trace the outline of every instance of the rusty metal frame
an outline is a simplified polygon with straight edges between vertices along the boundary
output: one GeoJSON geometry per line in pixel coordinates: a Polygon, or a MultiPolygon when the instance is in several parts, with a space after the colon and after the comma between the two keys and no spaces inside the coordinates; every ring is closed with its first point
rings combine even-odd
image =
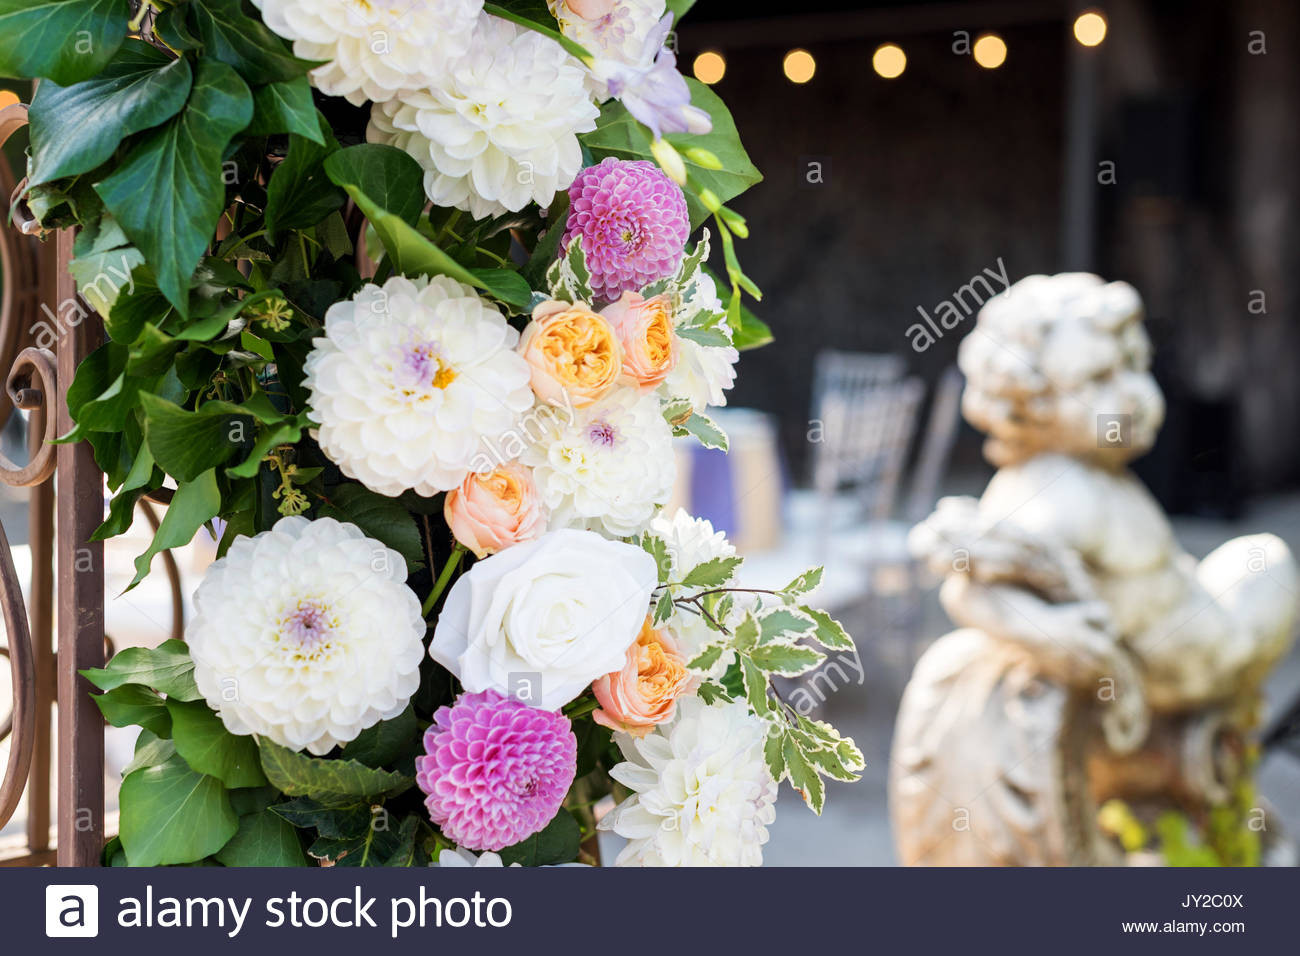
{"type": "MultiPolygon", "coordinates": [[[[16,231],[0,223],[0,368],[11,366],[5,393],[0,394],[0,425],[17,408],[29,411],[29,461],[21,467],[0,456],[0,482],[29,488],[29,534],[32,562],[29,616],[2,525],[0,529],[0,603],[8,637],[7,656],[13,693],[12,713],[0,724],[0,738],[10,737],[10,753],[0,784],[0,826],[10,819],[24,790],[28,799],[25,839],[18,846],[0,846],[0,865],[98,866],[104,843],[104,722],[78,669],[102,665],[105,654],[103,545],[89,539],[104,517],[103,477],[87,444],[50,445],[49,440],[72,429],[65,393],[79,363],[97,345],[103,330],[99,317],[79,300],[67,266],[72,257],[73,234],[67,229],[41,244],[34,236],[39,231],[19,200],[24,184],[15,184],[7,164],[0,160],[0,198],[8,194],[16,231]],[[44,305],[58,335],[54,354],[31,343],[44,305]],[[58,701],[57,814],[51,814],[52,706],[58,701]],[[57,827],[56,849],[51,849],[51,816],[57,827]]],[[[26,105],[18,104],[0,110],[0,145],[26,124],[26,105]]]]}

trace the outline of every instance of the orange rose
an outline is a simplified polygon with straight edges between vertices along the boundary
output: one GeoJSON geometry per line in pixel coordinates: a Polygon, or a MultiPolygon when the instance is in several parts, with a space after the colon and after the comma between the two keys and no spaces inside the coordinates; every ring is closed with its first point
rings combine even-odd
{"type": "Polygon", "coordinates": [[[520,463],[512,462],[485,473],[470,473],[461,484],[446,495],[444,507],[445,519],[457,541],[469,549],[479,558],[498,552],[514,544],[539,537],[546,530],[545,515],[530,471],[520,463]]]}
{"type": "Polygon", "coordinates": [[[623,350],[616,333],[609,321],[582,302],[571,304],[549,300],[535,307],[532,320],[523,332],[517,349],[531,367],[531,384],[536,395],[544,402],[556,403],[565,402],[565,392],[574,407],[587,407],[603,397],[616,383],[623,365],[623,350]]]}
{"type": "Polygon", "coordinates": [[[664,380],[678,363],[678,342],[674,327],[671,304],[668,295],[662,294],[646,299],[637,292],[625,291],[618,300],[600,312],[615,328],[624,351],[622,380],[644,392],[654,389],[664,380]]]}
{"type": "Polygon", "coordinates": [[[628,650],[627,661],[624,668],[593,681],[592,689],[601,707],[592,714],[596,722],[611,729],[625,731],[639,737],[644,736],[655,726],[672,718],[677,698],[693,690],[696,684],[676,643],[667,633],[655,630],[648,615],[637,640],[628,650]]]}

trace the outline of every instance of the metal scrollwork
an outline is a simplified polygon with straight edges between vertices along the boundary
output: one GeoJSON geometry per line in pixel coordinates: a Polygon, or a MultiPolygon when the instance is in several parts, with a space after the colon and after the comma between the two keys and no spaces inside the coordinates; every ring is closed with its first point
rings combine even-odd
{"type": "Polygon", "coordinates": [[[35,664],[21,588],[12,559],[8,540],[0,523],[0,605],[8,637],[7,657],[10,663],[13,698],[11,712],[0,729],[11,738],[10,753],[0,790],[0,826],[7,822],[17,807],[29,773],[35,740],[35,704],[36,682],[35,664]]]}

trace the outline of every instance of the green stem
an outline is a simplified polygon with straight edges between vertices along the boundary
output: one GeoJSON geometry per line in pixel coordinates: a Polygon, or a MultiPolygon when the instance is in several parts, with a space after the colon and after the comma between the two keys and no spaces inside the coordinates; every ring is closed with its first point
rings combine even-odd
{"type": "Polygon", "coordinates": [[[422,615],[427,617],[447,587],[455,571],[463,558],[466,551],[464,546],[457,543],[444,566],[429,595],[422,606],[422,615]]]}
{"type": "Polygon", "coordinates": [[[598,701],[592,697],[586,699],[582,699],[565,706],[562,711],[563,715],[570,718],[580,717],[592,712],[600,706],[598,701]]]}

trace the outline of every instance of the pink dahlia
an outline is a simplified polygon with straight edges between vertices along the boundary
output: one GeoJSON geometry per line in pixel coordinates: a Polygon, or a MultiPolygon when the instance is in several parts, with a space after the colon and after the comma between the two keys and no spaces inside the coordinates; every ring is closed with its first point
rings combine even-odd
{"type": "Polygon", "coordinates": [[[613,302],[625,291],[639,291],[653,281],[673,274],[680,264],[690,227],[687,205],[682,189],[650,161],[623,161],[611,157],[581,171],[569,189],[570,209],[561,246],[565,251],[574,237],[580,235],[592,290],[597,298],[613,302]]]}
{"type": "Polygon", "coordinates": [[[576,772],[576,740],[568,719],[559,714],[534,708],[491,690],[462,694],[451,707],[440,707],[423,739],[426,755],[416,758],[417,783],[427,795],[425,803],[431,817],[449,839],[468,849],[495,851],[514,844],[544,828],[556,816],[576,772]]]}

